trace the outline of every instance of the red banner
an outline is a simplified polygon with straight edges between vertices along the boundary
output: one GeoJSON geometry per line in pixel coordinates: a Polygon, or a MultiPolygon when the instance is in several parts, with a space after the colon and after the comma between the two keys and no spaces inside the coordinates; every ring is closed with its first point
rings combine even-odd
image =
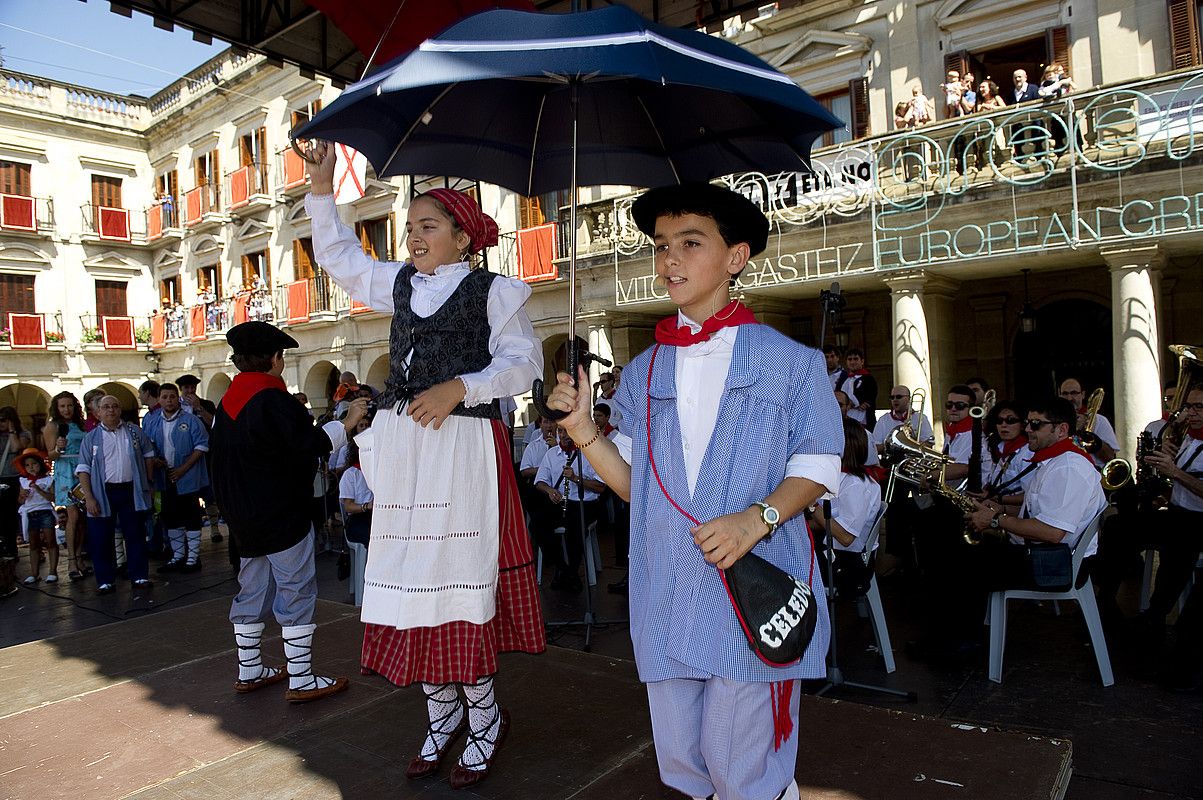
{"type": "Polygon", "coordinates": [[[236,295],[234,304],[233,317],[233,324],[236,325],[246,322],[249,318],[249,303],[250,295],[244,292],[236,295]]]}
{"type": "Polygon", "coordinates": [[[206,187],[200,186],[188,191],[185,195],[185,224],[189,226],[197,224],[200,220],[203,213],[203,194],[206,187]]]}
{"type": "Polygon", "coordinates": [[[9,343],[13,349],[46,349],[46,344],[44,318],[43,314],[22,314],[9,312],[7,316],[8,329],[10,334],[9,343]]]}
{"type": "Polygon", "coordinates": [[[524,281],[530,283],[557,279],[558,271],[553,262],[555,255],[555,223],[545,224],[517,231],[517,241],[519,268],[519,278],[524,281]]]}
{"type": "Polygon", "coordinates": [[[35,200],[31,197],[5,194],[0,196],[0,227],[31,231],[36,230],[35,207],[35,200]]]}
{"type": "Polygon", "coordinates": [[[373,310],[370,306],[364,304],[356,300],[352,300],[350,310],[350,314],[367,313],[373,310]]]}
{"type": "Polygon", "coordinates": [[[206,337],[206,319],[205,312],[206,310],[204,305],[194,305],[190,311],[191,333],[191,341],[203,341],[206,337]]]}
{"type": "Polygon", "coordinates": [[[288,324],[306,323],[309,319],[309,293],[307,280],[300,280],[288,284],[288,324]]]}
{"type": "Polygon", "coordinates": [[[292,148],[288,147],[283,150],[284,156],[284,188],[289,189],[302,184],[307,180],[308,176],[305,175],[305,164],[292,148]]]}
{"type": "Polygon", "coordinates": [[[249,200],[251,172],[255,167],[247,165],[231,173],[230,195],[230,208],[237,208],[247,204],[249,200]]]}
{"type": "Polygon", "coordinates": [[[147,212],[147,236],[148,240],[154,240],[162,236],[163,224],[163,210],[161,205],[154,205],[147,212]]]}
{"type": "Polygon", "coordinates": [[[103,316],[101,320],[102,339],[106,349],[136,349],[133,318],[126,316],[103,316]]]}
{"type": "Polygon", "coordinates": [[[166,317],[162,314],[156,314],[151,317],[151,344],[152,348],[163,348],[166,344],[166,317]]]}

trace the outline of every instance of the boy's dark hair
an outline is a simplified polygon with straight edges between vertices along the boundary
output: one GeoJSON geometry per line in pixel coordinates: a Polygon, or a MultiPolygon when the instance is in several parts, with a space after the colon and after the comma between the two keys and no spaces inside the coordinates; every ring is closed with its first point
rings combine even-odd
{"type": "Polygon", "coordinates": [[[843,423],[845,443],[842,455],[842,469],[855,477],[866,478],[865,464],[868,454],[868,438],[864,428],[858,421],[845,417],[843,423]]]}
{"type": "Polygon", "coordinates": [[[956,384],[949,388],[947,394],[950,395],[956,394],[965,397],[971,405],[976,402],[976,393],[968,386],[964,384],[956,384]]]}
{"type": "Polygon", "coordinates": [[[1028,413],[1042,414],[1055,424],[1064,423],[1068,425],[1068,435],[1072,436],[1076,433],[1077,417],[1077,411],[1069,400],[1059,397],[1054,397],[1041,401],[1034,402],[1029,404],[1028,413]]]}
{"type": "Polygon", "coordinates": [[[840,357],[841,353],[840,348],[833,344],[827,344],[823,347],[822,351],[824,355],[829,354],[834,354],[840,357]]]}
{"type": "Polygon", "coordinates": [[[240,372],[256,372],[267,373],[271,368],[273,360],[277,355],[283,358],[283,350],[279,350],[270,355],[252,354],[240,354],[236,353],[231,356],[231,361],[240,372]]]}
{"type": "Polygon", "coordinates": [[[139,390],[142,392],[147,392],[153,396],[157,397],[161,388],[159,383],[153,380],[146,380],[140,385],[139,390]]]}
{"type": "Polygon", "coordinates": [[[593,408],[594,413],[603,413],[608,418],[612,416],[611,409],[607,403],[596,403],[593,408]]]}
{"type": "Polygon", "coordinates": [[[849,347],[844,353],[844,358],[855,356],[865,359],[865,353],[860,347],[849,347]]]}
{"type": "Polygon", "coordinates": [[[174,391],[178,395],[180,394],[179,387],[172,383],[168,382],[159,385],[157,396],[161,396],[164,391],[174,391]]]}
{"type": "Polygon", "coordinates": [[[989,383],[983,378],[976,375],[965,380],[963,384],[968,385],[976,384],[982,387],[983,391],[989,390],[991,387],[989,383]]]}

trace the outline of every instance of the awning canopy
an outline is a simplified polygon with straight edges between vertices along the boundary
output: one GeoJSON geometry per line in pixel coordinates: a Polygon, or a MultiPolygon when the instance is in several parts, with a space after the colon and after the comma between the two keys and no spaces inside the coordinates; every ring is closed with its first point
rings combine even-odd
{"type": "MultiPolygon", "coordinates": [[[[322,74],[341,84],[359,80],[376,43],[366,44],[373,31],[383,32],[402,8],[389,36],[372,63],[378,66],[452,23],[444,11],[431,15],[431,7],[456,7],[467,13],[488,7],[533,8],[551,12],[573,11],[574,0],[460,0],[453,2],[422,0],[235,0],[110,0],[111,10],[128,16],[133,9],[151,16],[158,27],[169,29],[177,25],[192,31],[198,40],[220,39],[240,49],[263,54],[270,59],[298,64],[303,74],[322,74]]],[[[797,5],[800,0],[784,0],[776,4],[762,0],[633,0],[623,3],[650,20],[676,26],[717,28],[730,17],[757,17],[765,7],[797,5]]],[[[586,10],[617,4],[599,0],[576,0],[575,9],[586,10]]]]}

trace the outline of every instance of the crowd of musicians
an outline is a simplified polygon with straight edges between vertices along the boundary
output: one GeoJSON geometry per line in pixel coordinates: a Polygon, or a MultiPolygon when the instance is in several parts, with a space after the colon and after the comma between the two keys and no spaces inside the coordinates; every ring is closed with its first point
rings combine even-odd
{"type": "MultiPolygon", "coordinates": [[[[979,654],[988,593],[1009,588],[1067,589],[1092,577],[1102,621],[1114,647],[1129,641],[1154,656],[1163,642],[1170,613],[1180,607],[1174,647],[1162,678],[1172,687],[1198,690],[1201,640],[1199,593],[1193,589],[1203,536],[1203,374],[1192,348],[1175,348],[1181,355],[1180,379],[1164,389],[1164,416],[1149,422],[1136,446],[1135,464],[1116,457],[1122,447],[1109,420],[1100,411],[1104,394],[1073,377],[1062,379],[1056,395],[1016,400],[998,398],[985,380],[973,377],[943,392],[943,447],[936,450],[925,394],[899,385],[889,389],[889,411],[875,418],[879,387],[865,367],[863,351],[825,348],[834,393],[846,417],[864,429],[868,445],[861,456],[856,437],[848,436],[845,473],[861,468],[878,483],[883,505],[882,548],[901,585],[915,587],[921,599],[923,635],[906,646],[911,657],[934,661],[963,659],[979,654]],[[1124,616],[1116,596],[1123,580],[1136,576],[1155,551],[1160,560],[1150,598],[1135,617],[1124,616]],[[1073,574],[1073,555],[1078,547],[1082,569],[1073,574]]],[[[869,513],[846,527],[866,537],[876,517],[869,513]]]]}

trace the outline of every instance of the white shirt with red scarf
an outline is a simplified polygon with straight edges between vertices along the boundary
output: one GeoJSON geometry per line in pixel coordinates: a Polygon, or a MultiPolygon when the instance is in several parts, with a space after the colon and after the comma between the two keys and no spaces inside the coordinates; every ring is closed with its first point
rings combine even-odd
{"type": "MultiPolygon", "coordinates": [[[[1019,517],[1036,519],[1050,526],[1066,532],[1062,542],[1073,547],[1091,521],[1107,504],[1098,473],[1090,459],[1078,450],[1070,450],[1038,462],[1033,478],[1025,494],[1019,517]]],[[[1097,551],[1098,541],[1097,536],[1083,555],[1088,558],[1097,551]]],[[[1012,536],[1013,542],[1023,543],[1023,538],[1012,536]]],[[[1039,458],[1039,450],[1033,458],[1039,458]]]]}

